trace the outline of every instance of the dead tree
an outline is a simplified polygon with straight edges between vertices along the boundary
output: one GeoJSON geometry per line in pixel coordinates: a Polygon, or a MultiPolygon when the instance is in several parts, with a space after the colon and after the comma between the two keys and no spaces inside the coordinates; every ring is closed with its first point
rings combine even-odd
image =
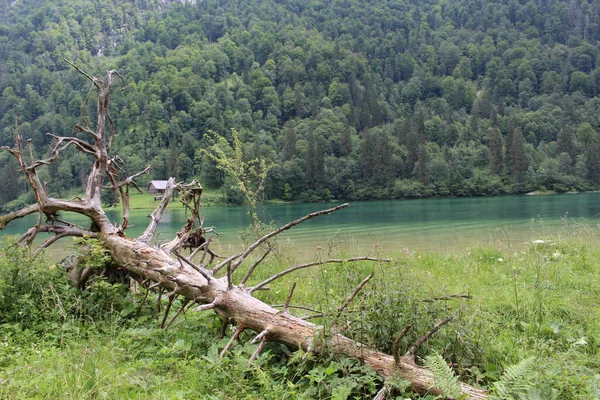
{"type": "MultiPolygon", "coordinates": [[[[395,357],[363,345],[344,336],[334,329],[326,332],[325,328],[309,321],[310,317],[298,318],[289,312],[293,288],[281,310],[254,297],[255,291],[266,289],[268,284],[294,271],[327,263],[346,263],[365,260],[379,261],[369,257],[360,257],[343,260],[335,259],[296,265],[278,273],[253,286],[246,286],[248,280],[270,251],[264,249],[264,243],[281,233],[309,219],[331,213],[344,208],[346,204],[310,214],[291,222],[260,238],[240,253],[221,260],[213,266],[206,258],[211,240],[206,240],[187,258],[180,250],[202,226],[199,217],[201,186],[195,182],[189,185],[177,184],[171,177],[161,202],[150,216],[150,222],[141,237],[130,238],[125,235],[129,220],[129,187],[137,188],[134,179],[149,169],[127,176],[121,159],[109,156],[116,130],[107,107],[115,79],[120,77],[116,71],[109,70],[104,78],[92,77],[71,63],[76,70],[91,82],[90,92],[97,94],[97,120],[93,129],[83,115],[84,103],[80,123],[75,126],[72,136],[60,137],[51,135],[55,141],[47,159],[34,159],[32,149],[28,153],[15,123],[15,147],[5,147],[17,160],[35,195],[35,204],[0,217],[0,230],[14,219],[38,213],[37,223],[21,237],[21,241],[30,245],[39,232],[53,234],[39,245],[38,251],[67,236],[86,236],[98,239],[117,265],[141,278],[150,288],[160,288],[172,304],[175,298],[181,296],[186,303],[196,304],[195,311],[212,310],[238,327],[220,356],[225,356],[242,331],[257,332],[253,342],[260,344],[252,359],[256,358],[266,342],[278,342],[294,348],[317,352],[324,346],[330,352],[359,359],[385,378],[397,376],[410,381],[415,391],[440,394],[432,372],[415,364],[414,352],[434,331],[427,333],[404,355],[395,357]],[[88,155],[93,162],[83,198],[68,200],[50,197],[46,185],[38,178],[38,168],[56,161],[63,151],[72,146],[88,155]],[[175,190],[182,192],[184,204],[191,214],[188,222],[172,241],[162,246],[151,243],[157,226],[175,190]],[[113,224],[106,215],[101,204],[102,189],[111,189],[122,199],[123,215],[120,224],[113,224]],[[88,217],[94,230],[72,224],[59,218],[59,213],[64,211],[78,213],[88,217]],[[254,253],[264,251],[239,283],[232,279],[234,271],[254,253]]],[[[463,393],[473,399],[487,398],[487,392],[462,383],[463,393]]],[[[369,279],[365,279],[340,308],[340,313],[351,301],[369,279]]],[[[377,395],[380,399],[385,397],[385,388],[377,395]]]]}

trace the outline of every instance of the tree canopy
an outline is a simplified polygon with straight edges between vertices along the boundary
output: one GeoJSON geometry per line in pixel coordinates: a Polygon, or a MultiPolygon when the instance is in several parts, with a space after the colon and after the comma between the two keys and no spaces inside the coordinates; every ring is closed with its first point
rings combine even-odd
{"type": "MultiPolygon", "coordinates": [[[[441,195],[466,196],[525,192],[543,187],[558,191],[593,189],[598,186],[598,131],[600,127],[600,68],[597,64],[600,34],[600,1],[517,1],[431,0],[418,2],[374,0],[284,1],[179,1],[137,0],[132,2],[55,0],[0,3],[0,145],[11,144],[15,115],[19,116],[21,134],[31,142],[35,156],[44,156],[51,140],[44,133],[67,135],[78,120],[88,84],[64,63],[62,56],[89,70],[117,69],[125,78],[124,92],[114,100],[112,115],[120,134],[113,148],[134,172],[151,162],[150,180],[174,176],[183,181],[196,177],[209,187],[231,186],[207,153],[197,150],[210,145],[210,130],[233,143],[232,129],[236,129],[247,161],[259,159],[273,164],[265,183],[265,197],[305,201],[413,197],[441,195]]],[[[46,171],[53,192],[78,190],[88,172],[84,156],[71,152],[46,171]]],[[[0,155],[0,202],[7,209],[28,201],[26,189],[15,173],[14,161],[0,155]]],[[[228,190],[231,202],[244,198],[228,190]]]]}

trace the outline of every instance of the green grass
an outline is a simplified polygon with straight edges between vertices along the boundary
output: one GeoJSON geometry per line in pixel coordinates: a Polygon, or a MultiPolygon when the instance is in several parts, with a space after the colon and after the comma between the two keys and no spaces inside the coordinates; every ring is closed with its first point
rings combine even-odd
{"type": "MultiPolygon", "coordinates": [[[[160,194],[153,194],[132,192],[130,195],[130,209],[147,209],[152,210],[156,208],[160,201],[153,198],[156,196],[160,196],[160,194]]],[[[202,205],[205,206],[221,205],[225,204],[222,193],[218,190],[210,189],[204,189],[202,195],[202,205]]],[[[183,206],[177,197],[171,201],[168,207],[171,208],[183,208],[183,206]]],[[[121,204],[117,204],[116,209],[120,210],[123,206],[121,204]]]]}
{"type": "MultiPolygon", "coordinates": [[[[421,361],[434,351],[453,364],[462,380],[491,389],[507,368],[531,357],[535,360],[530,380],[532,398],[554,399],[589,399],[598,397],[600,382],[600,307],[600,249],[577,237],[530,246],[516,251],[486,247],[465,248],[449,255],[430,253],[392,254],[392,263],[356,263],[330,265],[298,271],[270,285],[270,291],[259,293],[260,298],[272,304],[283,303],[293,282],[298,283],[292,303],[332,313],[368,273],[375,272],[375,276],[336,323],[346,335],[389,352],[398,333],[408,324],[414,325],[401,344],[402,351],[444,317],[452,314],[455,318],[420,349],[416,358],[421,361]],[[453,295],[470,295],[471,299],[448,297],[453,295]]],[[[0,319],[0,398],[22,399],[81,398],[182,399],[195,398],[234,399],[273,398],[371,398],[382,383],[375,375],[352,361],[329,356],[322,360],[287,354],[278,344],[271,344],[253,367],[245,366],[256,346],[248,343],[250,332],[226,360],[216,363],[216,356],[229,339],[217,336],[222,322],[211,313],[188,313],[166,331],[158,328],[160,316],[152,318],[155,299],[136,316],[126,304],[133,301],[137,310],[141,295],[123,294],[127,301],[110,301],[110,306],[91,306],[116,295],[112,290],[100,284],[94,296],[67,292],[45,299],[59,315],[53,318],[51,310],[30,321],[19,321],[18,311],[11,320],[0,319]],[[74,307],[79,301],[88,312],[73,316],[74,307]],[[62,315],[56,304],[62,295],[62,315]]],[[[283,248],[281,254],[259,267],[249,284],[255,283],[290,265],[293,257],[283,248]]],[[[398,396],[415,398],[401,382],[395,382],[398,396]]],[[[10,302],[13,311],[27,302],[18,299],[10,302]]],[[[334,323],[330,317],[316,321],[327,325],[334,323]]],[[[235,274],[239,279],[245,271],[241,267],[235,274]]],[[[307,311],[292,310],[300,317],[307,311]]]]}

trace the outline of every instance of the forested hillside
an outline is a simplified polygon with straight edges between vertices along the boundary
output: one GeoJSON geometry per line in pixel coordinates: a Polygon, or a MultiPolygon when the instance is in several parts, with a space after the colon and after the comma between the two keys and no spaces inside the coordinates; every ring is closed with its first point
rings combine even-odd
{"type": "MultiPolygon", "coordinates": [[[[258,157],[272,162],[264,197],[303,201],[440,196],[465,196],[523,192],[543,188],[558,191],[594,189],[600,182],[600,67],[599,62],[600,0],[541,1],[435,0],[414,1],[390,0],[167,1],[149,0],[132,1],[18,0],[0,3],[0,145],[11,144],[16,113],[19,117],[19,130],[31,143],[36,157],[45,154],[52,139],[45,133],[65,134],[73,130],[89,86],[61,57],[71,60],[88,72],[99,75],[106,69],[117,69],[125,79],[124,90],[112,97],[112,117],[120,134],[114,148],[132,172],[151,162],[150,180],[176,176],[180,181],[196,177],[207,187],[224,188],[231,203],[242,199],[202,149],[208,146],[206,132],[212,130],[226,137],[235,129],[244,143],[247,159],[258,157]]],[[[55,192],[78,191],[90,165],[83,155],[74,153],[51,166],[45,178],[55,192]]],[[[14,161],[4,152],[0,156],[0,203],[7,209],[29,200],[14,161]]]]}

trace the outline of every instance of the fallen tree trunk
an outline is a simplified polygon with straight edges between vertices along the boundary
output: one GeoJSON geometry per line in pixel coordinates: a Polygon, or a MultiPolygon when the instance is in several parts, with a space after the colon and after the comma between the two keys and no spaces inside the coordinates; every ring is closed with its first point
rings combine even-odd
{"type": "MultiPolygon", "coordinates": [[[[252,330],[261,335],[260,340],[280,342],[293,348],[301,348],[306,351],[316,350],[318,346],[314,341],[324,336],[323,327],[294,316],[285,311],[281,311],[268,305],[252,296],[251,288],[233,285],[228,288],[227,277],[207,279],[191,267],[180,263],[161,251],[139,242],[113,235],[99,235],[100,238],[116,263],[146,279],[158,282],[173,293],[200,303],[202,311],[212,309],[220,315],[235,322],[239,330],[252,330]]],[[[332,333],[329,335],[325,334],[327,350],[341,355],[358,358],[370,366],[380,375],[385,378],[397,375],[411,382],[415,391],[422,393],[442,394],[436,387],[434,375],[428,370],[416,365],[411,355],[401,356],[399,365],[392,356],[364,346],[340,334],[332,333]]],[[[488,397],[486,391],[462,384],[463,393],[472,399],[483,399],[488,397]]]]}
{"type": "MultiPolygon", "coordinates": [[[[15,124],[15,147],[6,149],[17,159],[36,196],[36,204],[0,218],[0,230],[15,219],[34,213],[39,213],[38,223],[22,236],[21,240],[30,244],[39,232],[49,232],[55,235],[41,244],[40,249],[46,247],[65,236],[89,236],[99,239],[117,265],[139,277],[151,286],[167,290],[170,305],[175,297],[181,296],[197,305],[196,311],[212,310],[238,327],[220,356],[224,357],[242,331],[249,330],[258,333],[253,342],[261,342],[256,353],[251,357],[253,361],[268,341],[282,343],[293,348],[300,348],[306,351],[318,351],[322,349],[346,356],[359,358],[385,379],[397,375],[411,382],[413,389],[420,393],[442,394],[435,384],[435,378],[430,371],[414,364],[414,350],[434,332],[429,333],[404,356],[395,357],[364,346],[334,331],[326,332],[324,327],[291,315],[288,311],[292,290],[283,309],[279,310],[253,297],[254,292],[265,288],[267,284],[297,270],[321,264],[361,261],[379,261],[369,257],[361,257],[345,260],[329,260],[297,265],[279,273],[252,287],[245,286],[257,266],[269,254],[269,249],[253,264],[240,282],[233,282],[233,272],[254,252],[262,248],[275,236],[311,218],[331,213],[347,206],[343,205],[311,214],[290,223],[260,238],[241,253],[230,257],[209,269],[204,260],[209,250],[209,239],[188,258],[178,253],[198,222],[202,228],[199,212],[201,185],[176,185],[173,178],[169,180],[167,190],[157,208],[151,215],[151,221],[144,233],[137,239],[127,238],[125,233],[128,223],[128,189],[137,174],[128,176],[118,158],[109,159],[110,146],[115,134],[107,107],[115,71],[109,71],[105,80],[88,75],[72,65],[90,80],[98,92],[96,129],[92,130],[84,119],[74,129],[87,137],[92,143],[77,137],[56,137],[57,142],[48,159],[26,162],[22,139],[18,134],[18,123],[15,124]],[[51,198],[37,177],[37,168],[55,161],[61,152],[70,145],[93,157],[94,164],[88,179],[85,198],[69,201],[51,198]],[[152,239],[159,221],[175,189],[183,192],[183,203],[191,213],[192,218],[173,240],[165,246],[152,245],[152,239]],[[100,196],[102,189],[110,189],[122,196],[124,209],[122,223],[118,227],[108,220],[101,206],[100,196]],[[58,211],[71,211],[86,215],[96,229],[92,231],[58,219],[58,211]],[[193,261],[195,255],[203,249],[204,253],[199,264],[193,261]],[[106,133],[106,118],[111,122],[111,131],[106,133]]],[[[462,383],[462,392],[472,399],[487,399],[487,392],[462,383]]],[[[355,290],[340,310],[344,309],[367,281],[369,277],[355,290]]],[[[162,322],[164,326],[168,312],[162,322]]]]}
{"type": "MultiPolygon", "coordinates": [[[[293,316],[287,312],[283,312],[268,305],[252,296],[251,288],[246,288],[234,285],[228,288],[227,277],[207,279],[192,268],[178,262],[163,252],[144,243],[113,235],[99,235],[100,238],[116,263],[145,278],[159,283],[174,294],[180,295],[202,304],[200,308],[204,310],[212,309],[221,316],[235,321],[239,330],[251,330],[262,334],[261,339],[283,343],[293,348],[299,347],[306,351],[316,350],[315,339],[323,336],[323,327],[293,316]]],[[[340,334],[332,333],[326,342],[326,349],[341,355],[359,358],[374,369],[380,375],[387,378],[396,374],[412,383],[414,389],[418,392],[440,394],[435,385],[435,380],[430,371],[415,364],[414,358],[409,355],[401,356],[399,365],[392,356],[364,346],[340,334]]],[[[485,391],[462,384],[463,392],[473,399],[483,399],[488,397],[485,391]]]]}

